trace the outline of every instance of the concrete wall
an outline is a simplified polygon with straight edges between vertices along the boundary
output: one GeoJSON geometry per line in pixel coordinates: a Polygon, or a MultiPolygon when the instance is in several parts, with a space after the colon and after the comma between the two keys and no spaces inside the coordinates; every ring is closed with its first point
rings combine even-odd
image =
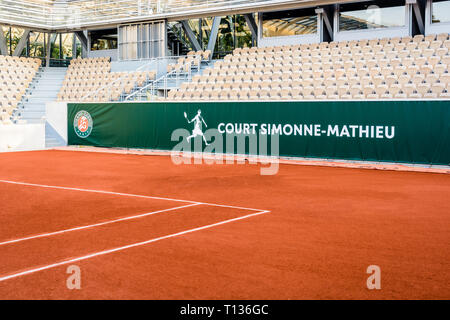
{"type": "Polygon", "coordinates": [[[51,134],[59,140],[65,145],[67,145],[67,103],[63,102],[51,102],[46,104],[46,122],[47,130],[50,130],[51,134]]]}
{"type": "Polygon", "coordinates": [[[88,57],[90,58],[107,57],[111,57],[111,61],[117,61],[118,59],[118,50],[116,49],[112,49],[114,50],[95,50],[93,51],[89,50],[88,53],[88,57]]]}
{"type": "Polygon", "coordinates": [[[313,34],[311,35],[293,36],[271,37],[266,38],[262,37],[258,39],[258,47],[266,47],[277,46],[290,45],[303,44],[320,43],[320,34],[313,34]]]}
{"type": "Polygon", "coordinates": [[[39,124],[28,124],[6,125],[0,125],[0,152],[21,151],[41,150],[45,149],[45,123],[39,124]]]}

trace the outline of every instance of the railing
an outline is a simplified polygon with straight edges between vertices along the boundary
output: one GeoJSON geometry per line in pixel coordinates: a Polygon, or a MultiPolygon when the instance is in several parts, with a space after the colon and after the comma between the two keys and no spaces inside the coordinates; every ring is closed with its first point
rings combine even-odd
{"type": "MultiPolygon", "coordinates": [[[[107,100],[111,100],[111,94],[112,96],[111,90],[107,90],[107,88],[112,88],[115,84],[124,80],[125,76],[122,76],[108,84],[88,93],[88,94],[81,98],[81,101],[83,101],[90,97],[96,98],[99,93],[103,91],[108,91],[109,95],[109,99],[107,100]]],[[[148,68],[160,59],[155,58],[157,59],[153,59],[149,62],[141,66],[132,72],[137,72],[143,70],[145,69],[143,68],[148,68]]]]}
{"type": "MultiPolygon", "coordinates": [[[[73,58],[71,57],[69,58],[61,58],[63,59],[55,58],[50,58],[49,65],[48,67],[68,67],[70,64],[73,58]]],[[[40,67],[47,67],[47,60],[45,57],[35,56],[24,56],[30,58],[39,59],[41,60],[41,64],[40,67]]]]}
{"type": "Polygon", "coordinates": [[[257,8],[263,5],[271,4],[276,5],[281,4],[298,3],[298,0],[174,0],[170,1],[160,0],[118,0],[114,1],[108,0],[80,0],[76,1],[48,0],[0,0],[0,23],[7,24],[17,24],[50,29],[76,28],[101,24],[124,23],[147,18],[165,18],[171,15],[183,16],[185,14],[190,14],[210,12],[237,7],[257,8]]]}
{"type": "MultiPolygon", "coordinates": [[[[192,71],[193,61],[189,61],[184,64],[178,68],[169,72],[158,78],[150,82],[150,83],[136,91],[130,94],[123,99],[125,101],[130,101],[134,96],[134,100],[138,100],[139,96],[141,98],[145,96],[145,100],[149,100],[146,92],[150,92],[150,100],[153,100],[157,89],[162,90],[164,94],[164,98],[167,98],[167,93],[169,89],[168,85],[168,81],[173,82],[178,86],[183,79],[183,82],[188,81],[192,79],[192,71]],[[162,82],[162,88],[158,85],[162,82]]],[[[201,59],[200,62],[198,65],[197,74],[200,72],[201,66],[201,59]]],[[[201,57],[196,55],[192,57],[198,58],[201,57]]]]}
{"type": "Polygon", "coordinates": [[[49,67],[67,67],[70,65],[72,58],[64,59],[57,59],[51,58],[49,62],[49,67]]]}

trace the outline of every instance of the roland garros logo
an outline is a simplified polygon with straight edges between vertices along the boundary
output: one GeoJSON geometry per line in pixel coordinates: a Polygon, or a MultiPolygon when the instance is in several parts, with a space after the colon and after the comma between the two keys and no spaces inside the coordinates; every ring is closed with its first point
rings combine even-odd
{"type": "Polygon", "coordinates": [[[90,114],[86,111],[83,110],[78,112],[75,116],[74,121],[74,129],[77,136],[81,138],[86,138],[91,134],[93,127],[93,120],[90,114]]]}

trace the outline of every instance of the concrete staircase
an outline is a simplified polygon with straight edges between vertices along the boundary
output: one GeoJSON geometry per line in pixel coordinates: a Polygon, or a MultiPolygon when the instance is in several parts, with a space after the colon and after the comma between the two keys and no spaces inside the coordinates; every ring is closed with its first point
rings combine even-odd
{"type": "Polygon", "coordinates": [[[25,98],[21,107],[18,111],[18,119],[24,120],[28,123],[41,123],[46,111],[45,106],[46,102],[56,101],[57,95],[61,87],[68,68],[44,68],[39,73],[36,80],[33,83],[29,94],[25,98]]]}
{"type": "MultiPolygon", "coordinates": [[[[57,68],[43,68],[38,74],[27,94],[22,101],[22,105],[19,109],[16,115],[18,122],[22,122],[31,123],[42,123],[46,113],[46,103],[56,101],[59,92],[66,74],[68,68],[57,68]]],[[[46,148],[51,148],[64,145],[64,142],[52,128],[46,123],[45,137],[46,141],[46,148]]]]}
{"type": "Polygon", "coordinates": [[[174,72],[166,73],[157,79],[146,84],[142,87],[137,87],[133,88],[131,92],[125,95],[121,95],[121,101],[126,101],[124,100],[129,96],[131,97],[127,101],[147,101],[152,99],[157,96],[162,97],[166,96],[168,91],[180,88],[181,84],[185,82],[191,82],[194,75],[199,75],[203,74],[204,70],[208,69],[213,67],[216,61],[202,61],[199,68],[194,67],[192,70],[190,75],[185,72],[174,72]],[[148,86],[153,83],[152,87],[148,86]]]}

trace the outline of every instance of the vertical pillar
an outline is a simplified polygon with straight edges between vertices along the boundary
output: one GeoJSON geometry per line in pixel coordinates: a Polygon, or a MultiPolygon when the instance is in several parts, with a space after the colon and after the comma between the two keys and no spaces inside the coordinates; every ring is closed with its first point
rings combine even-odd
{"type": "Polygon", "coordinates": [[[4,55],[8,55],[8,49],[5,36],[4,35],[3,27],[1,25],[0,28],[0,54],[4,55]]]}

